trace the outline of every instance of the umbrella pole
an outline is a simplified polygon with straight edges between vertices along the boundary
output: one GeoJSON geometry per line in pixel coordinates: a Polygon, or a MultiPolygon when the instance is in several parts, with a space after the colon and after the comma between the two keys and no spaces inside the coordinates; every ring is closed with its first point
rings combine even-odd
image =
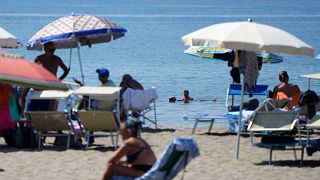
{"type": "Polygon", "coordinates": [[[244,94],[244,74],[243,76],[242,83],[241,94],[240,107],[239,114],[238,125],[237,140],[237,147],[236,158],[238,161],[239,157],[240,143],[240,132],[242,117],[243,104],[244,94]]]}
{"type": "Polygon", "coordinates": [[[69,69],[71,69],[71,65],[72,53],[72,48],[70,48],[69,61],[69,69]]]}
{"type": "Polygon", "coordinates": [[[83,71],[81,62],[80,49],[78,42],[77,44],[77,48],[78,58],[80,67],[82,82],[82,84],[85,85],[83,71]]]}

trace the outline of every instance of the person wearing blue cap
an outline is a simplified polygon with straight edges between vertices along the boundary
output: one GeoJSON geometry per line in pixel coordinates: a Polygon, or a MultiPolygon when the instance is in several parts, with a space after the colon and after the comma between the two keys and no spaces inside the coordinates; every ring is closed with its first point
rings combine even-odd
{"type": "Polygon", "coordinates": [[[106,68],[100,68],[95,71],[98,73],[98,77],[101,83],[101,86],[114,87],[115,87],[115,83],[111,80],[109,78],[109,70],[106,68]]]}

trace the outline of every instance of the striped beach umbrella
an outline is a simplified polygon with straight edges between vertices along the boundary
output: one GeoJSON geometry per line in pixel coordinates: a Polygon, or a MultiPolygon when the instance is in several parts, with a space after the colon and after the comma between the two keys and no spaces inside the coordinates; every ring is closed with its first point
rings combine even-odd
{"type": "Polygon", "coordinates": [[[18,85],[25,87],[28,87],[37,89],[41,89],[64,90],[68,90],[67,86],[64,84],[56,77],[47,70],[38,64],[34,63],[34,62],[22,59],[17,59],[5,57],[0,57],[0,83],[18,85]]]}
{"type": "MultiPolygon", "coordinates": [[[[217,47],[212,47],[196,46],[192,46],[187,49],[183,52],[186,54],[198,57],[213,59],[217,59],[213,56],[216,55],[227,55],[227,54],[232,52],[234,50],[230,49],[223,48],[217,47]]],[[[279,55],[271,53],[267,53],[266,51],[262,51],[261,53],[256,53],[257,57],[261,57],[263,63],[278,63],[283,61],[283,57],[279,55]]]]}
{"type": "MultiPolygon", "coordinates": [[[[79,46],[84,46],[86,45],[90,47],[93,44],[109,42],[112,40],[118,39],[124,36],[127,30],[111,21],[106,19],[102,17],[85,14],[83,15],[74,15],[63,17],[50,23],[37,32],[37,33],[30,38],[26,45],[28,50],[42,50],[44,44],[48,42],[54,42],[56,49],[69,48],[77,48],[78,58],[81,72],[82,84],[84,84],[84,75],[83,73],[81,59],[79,46]]],[[[69,69],[71,65],[71,56],[72,50],[70,50],[69,69]]]]}
{"type": "Polygon", "coordinates": [[[37,32],[37,33],[30,38],[26,45],[28,50],[42,50],[44,44],[48,42],[54,42],[57,49],[64,48],[74,48],[78,47],[78,43],[81,45],[86,45],[91,46],[92,44],[108,42],[119,38],[123,37],[127,31],[127,30],[118,25],[113,22],[102,17],[85,14],[83,15],[73,15],[60,18],[50,23],[37,32]]]}

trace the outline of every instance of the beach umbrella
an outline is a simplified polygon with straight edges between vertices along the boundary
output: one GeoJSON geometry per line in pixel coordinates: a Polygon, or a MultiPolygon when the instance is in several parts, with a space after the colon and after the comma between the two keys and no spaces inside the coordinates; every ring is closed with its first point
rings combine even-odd
{"type": "Polygon", "coordinates": [[[0,27],[0,47],[3,48],[17,48],[21,46],[17,41],[17,38],[13,35],[4,29],[0,27]]]}
{"type": "Polygon", "coordinates": [[[308,80],[308,90],[310,90],[311,83],[311,79],[318,80],[320,80],[320,73],[316,73],[312,74],[308,74],[300,75],[300,77],[305,78],[309,79],[308,80]]]}
{"type": "MultiPolygon", "coordinates": [[[[80,53],[79,46],[87,46],[91,47],[92,44],[108,42],[123,37],[127,31],[127,30],[111,21],[106,19],[102,17],[85,14],[83,15],[73,15],[60,18],[50,23],[44,27],[31,37],[26,46],[28,50],[42,50],[44,44],[48,42],[53,42],[57,49],[68,48],[77,48],[78,56],[80,67],[82,79],[82,83],[84,83],[84,77],[82,69],[80,53]]],[[[69,67],[71,64],[71,50],[70,54],[69,67]]]]}
{"type": "Polygon", "coordinates": [[[34,63],[34,62],[22,59],[17,59],[5,57],[0,57],[0,83],[11,84],[38,89],[42,89],[63,90],[68,90],[67,86],[64,84],[56,77],[47,70],[38,64],[34,63]]]}
{"type": "MultiPolygon", "coordinates": [[[[213,56],[216,55],[220,55],[218,56],[224,55],[228,56],[229,53],[232,53],[233,50],[231,49],[222,48],[218,47],[214,47],[196,46],[192,46],[187,49],[183,52],[186,54],[198,57],[213,59],[220,59],[216,57],[213,56]]],[[[279,55],[271,53],[267,53],[266,51],[262,51],[261,53],[256,53],[256,56],[262,58],[262,62],[265,63],[278,63],[283,61],[283,57],[279,55]]],[[[227,59],[227,56],[226,58],[223,59],[227,59]]]]}
{"type": "MultiPolygon", "coordinates": [[[[311,46],[288,32],[275,27],[253,22],[249,19],[249,21],[220,23],[203,28],[193,32],[182,37],[182,42],[187,46],[212,46],[238,50],[250,55],[250,57],[245,57],[246,61],[252,58],[252,53],[260,53],[264,50],[271,53],[284,53],[296,55],[314,56],[314,50],[311,46]]],[[[239,114],[237,138],[236,159],[239,159],[240,139],[240,127],[242,116],[244,89],[244,84],[245,74],[242,72],[243,77],[242,86],[242,93],[240,103],[240,109],[239,114]]]]}

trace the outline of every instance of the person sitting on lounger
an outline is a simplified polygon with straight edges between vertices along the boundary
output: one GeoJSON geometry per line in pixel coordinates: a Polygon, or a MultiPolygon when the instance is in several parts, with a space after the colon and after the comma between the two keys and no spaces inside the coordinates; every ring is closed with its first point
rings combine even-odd
{"type": "Polygon", "coordinates": [[[135,121],[127,121],[126,123],[122,123],[119,130],[123,140],[123,143],[107,162],[107,167],[104,173],[103,180],[111,179],[112,175],[120,175],[134,177],[140,177],[151,168],[156,161],[156,157],[153,151],[148,143],[142,139],[138,137],[139,124],[135,121]],[[125,156],[127,160],[122,160],[125,156]]]}
{"type": "MultiPolygon", "coordinates": [[[[300,87],[299,89],[298,85],[289,83],[289,77],[287,72],[285,71],[281,71],[279,74],[279,79],[281,83],[273,88],[273,98],[278,99],[287,99],[292,98],[291,106],[297,106],[298,104],[299,98],[301,94],[300,87]]],[[[291,108],[293,107],[288,107],[291,108]]]]}

